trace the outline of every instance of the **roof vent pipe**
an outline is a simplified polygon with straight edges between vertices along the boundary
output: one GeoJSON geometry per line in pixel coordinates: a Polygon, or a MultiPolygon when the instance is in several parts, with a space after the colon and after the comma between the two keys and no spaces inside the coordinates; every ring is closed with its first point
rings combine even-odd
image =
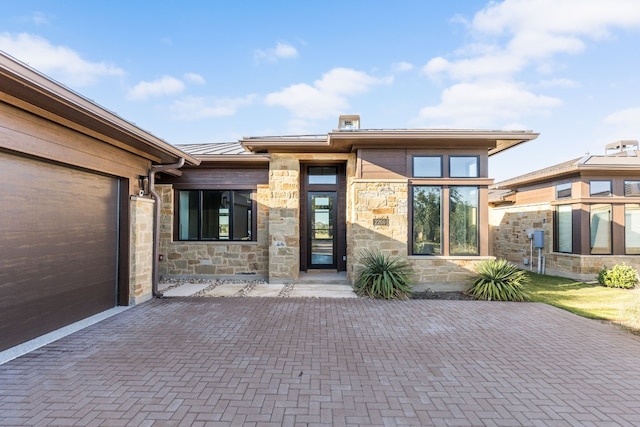
{"type": "Polygon", "coordinates": [[[171,164],[152,165],[150,170],[149,181],[149,192],[155,200],[154,223],[154,234],[152,260],[152,293],[154,297],[162,298],[163,294],[158,291],[158,260],[160,233],[160,224],[161,202],[160,196],[155,190],[155,173],[171,169],[180,169],[185,163],[185,158],[181,158],[177,163],[171,164]]]}

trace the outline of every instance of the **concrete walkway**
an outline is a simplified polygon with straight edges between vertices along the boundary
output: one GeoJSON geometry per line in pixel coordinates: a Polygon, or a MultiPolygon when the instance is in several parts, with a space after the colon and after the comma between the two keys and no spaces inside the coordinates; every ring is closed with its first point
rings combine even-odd
{"type": "Polygon", "coordinates": [[[429,300],[387,301],[332,298],[177,298],[152,299],[0,366],[0,425],[165,426],[314,426],[318,425],[558,426],[640,425],[640,339],[612,325],[586,319],[543,304],[429,300]]]}

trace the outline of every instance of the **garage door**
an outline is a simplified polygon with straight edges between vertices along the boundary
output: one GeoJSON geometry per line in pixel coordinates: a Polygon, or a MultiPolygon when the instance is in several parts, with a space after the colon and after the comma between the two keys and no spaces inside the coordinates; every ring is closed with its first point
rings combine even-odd
{"type": "Polygon", "coordinates": [[[0,182],[2,186],[0,204],[0,351],[110,308],[116,306],[118,267],[118,179],[0,152],[0,182]]]}

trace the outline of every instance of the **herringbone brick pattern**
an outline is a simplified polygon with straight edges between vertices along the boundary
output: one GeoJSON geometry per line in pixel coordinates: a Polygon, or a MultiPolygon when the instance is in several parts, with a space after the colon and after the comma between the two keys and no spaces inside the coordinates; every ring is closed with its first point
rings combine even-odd
{"type": "Polygon", "coordinates": [[[362,299],[256,298],[177,298],[150,301],[8,363],[0,366],[0,425],[165,426],[221,426],[226,425],[271,426],[360,425],[515,426],[563,426],[640,425],[640,338],[607,324],[582,318],[542,304],[425,300],[391,302],[362,299]]]}

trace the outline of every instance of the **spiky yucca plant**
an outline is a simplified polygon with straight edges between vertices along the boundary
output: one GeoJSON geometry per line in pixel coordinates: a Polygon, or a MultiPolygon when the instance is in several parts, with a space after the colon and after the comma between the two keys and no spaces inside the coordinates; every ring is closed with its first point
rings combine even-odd
{"type": "Polygon", "coordinates": [[[385,255],[378,251],[365,250],[360,254],[359,261],[364,266],[358,271],[354,285],[355,292],[360,296],[364,296],[372,298],[397,299],[406,299],[410,295],[412,287],[412,274],[410,265],[399,257],[392,258],[388,255],[385,255]]]}
{"type": "Polygon", "coordinates": [[[480,262],[476,267],[477,277],[474,278],[467,293],[479,300],[508,301],[525,301],[528,299],[524,287],[528,283],[528,279],[524,271],[504,259],[488,260],[480,262]]]}

